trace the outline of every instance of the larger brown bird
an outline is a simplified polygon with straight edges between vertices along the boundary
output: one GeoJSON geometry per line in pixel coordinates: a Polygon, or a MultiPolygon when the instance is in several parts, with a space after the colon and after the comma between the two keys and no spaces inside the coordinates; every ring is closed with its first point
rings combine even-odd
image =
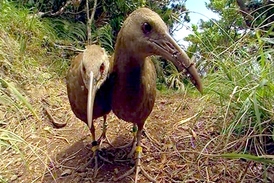
{"type": "Polygon", "coordinates": [[[155,68],[149,56],[154,55],[159,55],[173,62],[180,72],[185,69],[190,76],[192,82],[201,93],[202,87],[201,80],[194,66],[187,55],[177,44],[168,33],[168,28],[158,14],[147,8],[139,8],[130,14],[123,24],[123,25],[118,35],[115,47],[113,72],[114,78],[113,86],[112,109],[116,116],[128,122],[132,122],[137,129],[137,133],[134,137],[135,144],[132,148],[136,151],[136,159],[135,166],[125,174],[115,179],[116,181],[121,179],[131,173],[135,172],[135,183],[137,180],[138,172],[141,170],[146,177],[152,181],[156,181],[147,175],[141,167],[141,163],[140,160],[142,148],[140,143],[143,126],[147,118],[150,114],[154,105],[156,94],[156,73],[155,68]]]}
{"type": "MultiPolygon", "coordinates": [[[[110,65],[109,58],[107,54],[104,49],[97,45],[88,45],[83,53],[76,56],[72,62],[66,78],[68,96],[71,107],[72,110],[77,117],[88,125],[93,138],[93,142],[92,142],[94,154],[95,156],[99,145],[98,145],[103,138],[106,138],[106,118],[107,114],[111,111],[111,93],[109,88],[109,84],[107,78],[110,71],[110,65]],[[101,136],[96,142],[95,135],[95,130],[93,120],[97,118],[102,116],[104,117],[103,131],[101,136]]],[[[97,157],[96,159],[95,168],[97,170],[97,157]]]]}

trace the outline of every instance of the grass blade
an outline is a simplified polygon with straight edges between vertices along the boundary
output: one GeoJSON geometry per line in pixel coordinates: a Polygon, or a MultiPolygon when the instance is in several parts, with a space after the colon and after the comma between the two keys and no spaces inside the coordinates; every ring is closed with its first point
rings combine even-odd
{"type": "Polygon", "coordinates": [[[7,86],[7,89],[8,87],[15,96],[16,94],[16,98],[17,96],[19,100],[25,105],[26,105],[26,106],[39,121],[40,121],[40,119],[34,110],[32,106],[27,100],[16,88],[6,81],[4,79],[0,78],[0,83],[1,81],[2,85],[7,86]]]}
{"type": "Polygon", "coordinates": [[[274,164],[274,155],[271,159],[270,155],[269,158],[264,157],[260,156],[258,156],[247,154],[242,154],[232,153],[228,153],[226,154],[222,154],[219,156],[225,158],[238,159],[242,159],[254,161],[262,163],[270,164],[274,164]]]}

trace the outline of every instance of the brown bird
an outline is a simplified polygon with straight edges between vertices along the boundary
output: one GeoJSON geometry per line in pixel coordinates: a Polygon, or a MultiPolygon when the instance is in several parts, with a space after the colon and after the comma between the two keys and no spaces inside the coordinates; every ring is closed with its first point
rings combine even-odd
{"type": "MultiPolygon", "coordinates": [[[[78,54],[72,62],[70,68],[68,71],[66,79],[68,96],[72,111],[73,111],[77,118],[78,118],[87,124],[90,130],[93,139],[92,146],[95,156],[97,156],[97,150],[102,139],[106,138],[108,140],[106,136],[106,119],[107,115],[111,110],[111,94],[107,78],[110,71],[110,65],[109,58],[107,54],[104,49],[97,45],[88,45],[84,51],[85,52],[78,54]],[[95,130],[93,120],[97,118],[102,116],[104,117],[103,130],[102,134],[96,142],[95,135],[95,130]]],[[[95,167],[97,170],[97,158],[95,157],[95,167]]]]}
{"type": "Polygon", "coordinates": [[[116,41],[114,56],[113,75],[113,79],[112,108],[113,111],[117,117],[133,124],[133,131],[135,131],[134,139],[131,154],[136,150],[136,161],[134,167],[123,175],[115,179],[116,181],[121,179],[135,171],[135,182],[137,182],[138,173],[141,170],[146,177],[151,181],[156,181],[148,175],[141,166],[140,158],[142,150],[140,142],[143,126],[147,118],[150,114],[154,105],[156,94],[156,73],[155,68],[149,56],[154,55],[159,55],[173,62],[180,72],[185,69],[190,76],[192,82],[201,93],[202,91],[202,87],[201,80],[194,65],[190,60],[186,53],[182,50],[168,33],[168,28],[158,14],[147,8],[139,8],[130,14],[123,24],[116,41]]]}

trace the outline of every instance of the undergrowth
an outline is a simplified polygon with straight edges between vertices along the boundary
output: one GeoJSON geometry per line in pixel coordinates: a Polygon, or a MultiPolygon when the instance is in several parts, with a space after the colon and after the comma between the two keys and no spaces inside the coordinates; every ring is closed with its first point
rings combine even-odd
{"type": "Polygon", "coordinates": [[[241,40],[234,44],[222,53],[222,56],[216,57],[211,60],[218,70],[210,74],[204,79],[206,91],[211,97],[210,101],[219,107],[223,120],[220,126],[221,131],[225,136],[225,143],[228,144],[232,138],[242,138],[241,144],[237,152],[249,153],[257,155],[274,154],[274,140],[273,136],[274,132],[273,124],[274,120],[274,94],[274,84],[273,45],[271,42],[263,41],[269,39],[264,39],[259,36],[259,29],[257,32],[257,36],[251,39],[247,33],[241,40]],[[249,41],[253,39],[253,43],[249,41]],[[255,47],[256,51],[252,51],[255,47]]]}
{"type": "Polygon", "coordinates": [[[40,105],[37,99],[29,97],[29,93],[36,90],[52,79],[62,77],[67,68],[68,62],[59,55],[63,52],[55,48],[53,43],[56,38],[55,34],[50,24],[31,15],[28,10],[22,8],[18,9],[10,2],[5,0],[0,2],[0,69],[0,155],[1,159],[0,164],[0,182],[11,182],[6,177],[11,177],[22,173],[10,168],[15,164],[21,165],[21,163],[27,168],[29,173],[34,173],[29,161],[44,165],[46,170],[47,154],[38,146],[41,142],[32,142],[28,139],[37,133],[37,130],[41,129],[42,122],[40,114],[40,105]]]}

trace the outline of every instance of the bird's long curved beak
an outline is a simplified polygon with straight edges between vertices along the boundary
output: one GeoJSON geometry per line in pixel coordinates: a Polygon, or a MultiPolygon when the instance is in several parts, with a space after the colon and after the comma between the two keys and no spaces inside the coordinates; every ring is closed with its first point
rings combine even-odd
{"type": "Polygon", "coordinates": [[[89,85],[88,92],[87,108],[87,112],[88,126],[90,130],[91,128],[93,116],[93,109],[95,97],[95,95],[97,91],[96,83],[93,82],[94,78],[94,75],[92,71],[91,70],[90,75],[89,85]]]}
{"type": "Polygon", "coordinates": [[[187,55],[179,46],[175,41],[169,34],[170,33],[166,33],[158,39],[154,40],[150,40],[153,42],[157,49],[156,49],[157,54],[162,56],[168,60],[172,61],[179,71],[186,69],[186,71],[190,74],[191,80],[191,81],[198,90],[202,93],[202,84],[201,79],[194,65],[194,64],[187,55]]]}

